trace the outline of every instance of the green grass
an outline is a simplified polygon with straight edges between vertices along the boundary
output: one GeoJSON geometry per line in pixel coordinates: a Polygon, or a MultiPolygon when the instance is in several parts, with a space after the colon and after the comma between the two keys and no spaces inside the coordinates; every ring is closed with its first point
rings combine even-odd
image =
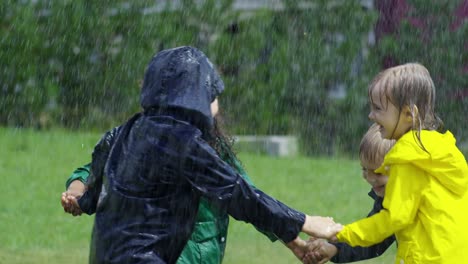
{"type": "MultiPolygon", "coordinates": [[[[18,264],[37,263],[87,263],[88,248],[93,220],[92,216],[73,217],[64,213],[60,205],[60,195],[64,190],[64,182],[75,167],[80,166],[88,161],[92,150],[100,135],[93,133],[78,133],[61,130],[56,130],[45,132],[6,128],[0,128],[0,173],[2,182],[0,189],[0,263],[18,264]]],[[[276,158],[246,154],[239,156],[256,186],[292,207],[312,215],[322,215],[333,216],[337,222],[347,223],[365,216],[371,207],[372,201],[367,195],[369,188],[361,178],[359,164],[356,160],[338,159],[312,159],[303,157],[289,158],[276,158]]],[[[224,264],[239,263],[297,263],[295,257],[280,242],[272,243],[248,224],[231,219],[225,260],[224,264]]],[[[394,247],[382,257],[360,263],[393,263],[394,247]]]]}

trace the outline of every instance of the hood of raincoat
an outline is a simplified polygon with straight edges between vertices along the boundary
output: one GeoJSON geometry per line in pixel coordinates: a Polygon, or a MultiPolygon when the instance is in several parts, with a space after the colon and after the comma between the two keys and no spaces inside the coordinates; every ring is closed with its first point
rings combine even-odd
{"type": "Polygon", "coordinates": [[[435,178],[446,188],[456,195],[463,195],[468,188],[468,168],[467,163],[463,155],[456,146],[456,141],[453,135],[448,131],[443,134],[436,131],[432,131],[422,130],[420,136],[422,144],[427,151],[427,153],[421,146],[417,139],[415,132],[411,131],[402,136],[387,154],[385,157],[384,164],[405,163],[411,163],[435,178]]]}
{"type": "Polygon", "coordinates": [[[171,111],[171,114],[177,113],[179,118],[194,124],[203,131],[206,131],[205,127],[211,128],[213,121],[210,105],[215,99],[224,89],[224,84],[213,65],[204,53],[195,48],[186,46],[161,51],[152,58],[146,70],[140,100],[141,105],[145,111],[155,111],[161,113],[171,111]]]}

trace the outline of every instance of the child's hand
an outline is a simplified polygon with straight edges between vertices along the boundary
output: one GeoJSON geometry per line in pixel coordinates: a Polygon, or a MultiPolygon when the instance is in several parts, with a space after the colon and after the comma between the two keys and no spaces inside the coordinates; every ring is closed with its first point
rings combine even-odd
{"type": "Polygon", "coordinates": [[[331,258],[337,254],[337,249],[334,245],[327,242],[326,240],[313,238],[311,237],[307,243],[308,245],[308,251],[305,255],[303,259],[303,263],[314,264],[322,264],[328,262],[331,258]]]}
{"type": "Polygon", "coordinates": [[[85,185],[80,181],[77,180],[72,182],[66,192],[62,193],[61,200],[62,207],[63,207],[65,212],[68,213],[72,214],[74,216],[78,216],[82,214],[81,208],[79,206],[77,201],[83,194],[85,190],[85,185]]]}
{"type": "Polygon", "coordinates": [[[293,253],[298,259],[302,261],[304,259],[308,249],[308,245],[307,242],[302,239],[298,236],[297,238],[290,242],[285,245],[293,252],[293,253]]]}
{"type": "Polygon", "coordinates": [[[61,200],[62,208],[63,206],[65,212],[73,215],[74,216],[78,216],[82,214],[82,212],[77,201],[81,196],[75,196],[75,194],[69,194],[68,192],[64,192],[63,194],[62,192],[61,200]]]}
{"type": "Polygon", "coordinates": [[[306,219],[302,229],[302,231],[309,235],[313,237],[320,238],[324,238],[330,240],[336,240],[336,234],[344,227],[340,224],[338,224],[333,221],[333,218],[329,217],[313,216],[306,215],[306,219]]]}

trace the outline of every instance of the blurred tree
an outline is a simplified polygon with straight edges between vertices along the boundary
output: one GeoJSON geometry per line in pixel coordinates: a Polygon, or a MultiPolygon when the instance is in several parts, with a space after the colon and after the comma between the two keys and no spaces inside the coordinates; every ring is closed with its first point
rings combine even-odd
{"type": "Polygon", "coordinates": [[[37,33],[36,23],[38,19],[36,15],[37,8],[29,8],[27,3],[6,0],[0,2],[0,82],[0,125],[23,126],[29,126],[36,125],[42,110],[46,104],[48,95],[47,86],[47,81],[41,73],[42,66],[42,59],[36,54],[40,54],[42,50],[43,39],[37,33]]]}
{"type": "Polygon", "coordinates": [[[224,30],[210,47],[210,51],[214,52],[214,58],[223,75],[226,86],[226,92],[221,99],[225,114],[231,123],[236,123],[234,132],[242,134],[285,134],[291,131],[290,120],[290,114],[285,108],[283,97],[288,72],[285,68],[288,62],[287,43],[283,34],[287,31],[285,26],[278,24],[278,17],[270,10],[261,10],[227,24],[224,30]]]}
{"type": "Polygon", "coordinates": [[[458,4],[468,2],[444,0],[430,2],[415,0],[392,9],[392,3],[406,3],[404,0],[375,0],[377,9],[381,10],[379,18],[373,9],[367,10],[361,0],[338,1],[316,0],[300,1],[284,0],[273,8],[266,5],[264,9],[244,10],[233,9],[234,0],[127,1],[119,0],[12,1],[8,0],[0,2],[0,61],[0,125],[33,126],[46,114],[54,117],[61,124],[71,128],[80,127],[106,129],[120,122],[139,109],[139,88],[148,60],[159,50],[184,45],[193,45],[206,52],[222,73],[227,88],[221,99],[231,132],[238,134],[295,134],[300,136],[304,153],[312,155],[321,154],[356,153],[360,138],[369,124],[366,87],[374,75],[384,66],[409,61],[419,61],[428,66],[434,77],[438,91],[438,110],[448,127],[459,137],[466,136],[467,125],[463,118],[468,109],[466,68],[467,55],[466,48],[467,25],[465,16],[454,13],[458,4]],[[369,48],[368,34],[378,17],[376,34],[379,44],[369,48]]]}
{"type": "Polygon", "coordinates": [[[370,77],[361,71],[373,68],[358,69],[363,58],[363,49],[367,44],[366,37],[377,17],[374,13],[364,9],[360,1],[332,2],[324,1],[283,1],[285,10],[260,10],[242,15],[240,19],[229,25],[212,46],[228,88],[223,98],[226,104],[227,116],[236,121],[236,133],[245,134],[297,134],[301,136],[303,150],[308,154],[333,154],[337,149],[349,151],[355,150],[359,140],[358,131],[364,131],[367,124],[361,110],[366,106],[365,92],[344,94],[339,98],[334,98],[332,94],[337,88],[351,90],[355,85],[362,84],[363,77],[370,77]]]}
{"type": "Polygon", "coordinates": [[[152,55],[161,49],[184,45],[195,45],[203,49],[208,45],[222,17],[232,1],[205,1],[201,4],[193,1],[184,1],[178,2],[168,1],[156,6],[154,1],[145,1],[129,2],[125,0],[113,1],[99,1],[78,0],[74,1],[47,1],[47,10],[51,13],[46,18],[44,30],[48,40],[48,55],[57,65],[55,75],[59,88],[57,99],[61,112],[61,119],[66,127],[78,127],[82,125],[108,127],[121,121],[139,108],[139,89],[143,76],[144,70],[152,55]]]}
{"type": "Polygon", "coordinates": [[[43,18],[43,32],[47,41],[47,52],[42,55],[47,55],[50,66],[54,66],[51,78],[56,81],[59,88],[57,96],[57,102],[60,107],[60,118],[65,126],[75,128],[82,126],[85,117],[95,118],[101,115],[99,122],[104,121],[102,117],[117,116],[122,116],[134,107],[138,92],[138,79],[141,78],[145,63],[140,61],[142,56],[146,59],[151,56],[145,56],[151,48],[148,41],[141,41],[145,36],[141,9],[148,5],[151,1],[140,1],[136,4],[130,4],[126,1],[97,1],[78,0],[74,1],[46,1],[42,2],[49,14],[43,18]]]}
{"type": "Polygon", "coordinates": [[[356,150],[360,137],[358,131],[362,131],[366,123],[366,115],[361,112],[365,104],[360,98],[367,95],[361,87],[362,82],[369,74],[363,71],[369,68],[361,68],[366,62],[364,51],[368,44],[366,40],[377,15],[371,10],[365,10],[360,1],[335,1],[317,0],[307,2],[311,8],[305,9],[299,7],[297,1],[286,1],[288,7],[282,17],[282,24],[288,25],[289,53],[289,67],[288,90],[284,92],[288,105],[293,105],[292,111],[296,114],[299,132],[305,153],[313,155],[320,154],[335,154],[344,151],[348,152],[356,150]],[[355,85],[359,85],[359,94],[352,92],[355,85]]]}
{"type": "Polygon", "coordinates": [[[420,62],[428,68],[435,82],[437,95],[436,110],[445,123],[447,129],[451,130],[458,139],[466,139],[468,135],[468,124],[463,113],[468,113],[468,44],[467,40],[468,32],[468,15],[467,11],[468,1],[461,1],[443,0],[428,2],[423,0],[391,1],[378,1],[382,16],[378,29],[379,37],[379,44],[376,50],[376,57],[380,58],[384,68],[408,62],[420,62]],[[397,11],[399,16],[392,15],[397,11]]]}
{"type": "Polygon", "coordinates": [[[90,107],[100,95],[102,79],[106,71],[106,56],[105,51],[106,45],[110,43],[110,33],[107,29],[110,25],[106,12],[107,2],[97,4],[90,1],[48,1],[43,3],[49,14],[43,18],[42,30],[47,41],[47,54],[55,66],[54,78],[58,86],[57,103],[61,106],[60,118],[67,127],[79,127],[81,121],[87,114],[90,107]]]}

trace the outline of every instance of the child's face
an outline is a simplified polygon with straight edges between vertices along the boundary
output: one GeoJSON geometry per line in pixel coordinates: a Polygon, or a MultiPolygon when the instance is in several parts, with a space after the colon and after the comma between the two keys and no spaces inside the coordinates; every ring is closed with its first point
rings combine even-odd
{"type": "Polygon", "coordinates": [[[373,190],[376,194],[376,195],[380,197],[384,197],[385,191],[385,187],[387,183],[388,179],[388,176],[386,175],[379,174],[374,172],[379,166],[380,168],[380,164],[376,164],[365,160],[361,160],[361,164],[363,171],[363,178],[371,185],[373,190]]]}
{"type": "Polygon", "coordinates": [[[216,116],[217,112],[218,114],[219,108],[218,103],[218,99],[216,98],[211,104],[210,106],[212,115],[213,117],[216,116]]]}
{"type": "Polygon", "coordinates": [[[369,119],[373,121],[379,125],[381,134],[383,138],[390,139],[397,139],[410,130],[412,123],[408,121],[404,114],[394,105],[386,98],[384,92],[382,91],[383,87],[380,86],[373,89],[371,93],[371,110],[369,114],[369,119]]]}

